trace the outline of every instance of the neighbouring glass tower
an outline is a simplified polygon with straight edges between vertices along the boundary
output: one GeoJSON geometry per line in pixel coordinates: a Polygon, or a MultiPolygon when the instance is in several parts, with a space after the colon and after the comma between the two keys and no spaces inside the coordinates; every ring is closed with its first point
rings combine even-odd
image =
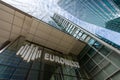
{"type": "Polygon", "coordinates": [[[60,0],[58,3],[59,6],[63,9],[67,11],[71,14],[79,19],[87,22],[90,23],[103,27],[105,27],[105,22],[115,18],[119,17],[119,15],[120,11],[118,7],[119,7],[119,0],[70,0],[64,1],[66,0],[60,0]]]}
{"type": "Polygon", "coordinates": [[[77,57],[79,61],[81,67],[80,70],[85,70],[89,76],[91,80],[116,80],[120,78],[119,67],[120,69],[120,61],[119,63],[120,57],[120,52],[119,54],[120,47],[115,45],[116,44],[110,44],[109,46],[105,43],[103,41],[112,43],[111,42],[99,37],[96,37],[92,34],[91,34],[77,25],[68,20],[60,15],[56,14],[54,14],[53,18],[58,25],[62,28],[62,32],[63,31],[78,39],[78,40],[82,40],[84,42],[88,44],[80,53],[77,57]],[[116,51],[111,47],[110,46],[110,45],[114,47],[115,49],[116,47],[118,51],[116,51]]]}
{"type": "Polygon", "coordinates": [[[106,28],[120,33],[120,17],[115,19],[114,19],[107,22],[106,23],[106,27],[105,25],[106,28]]]}

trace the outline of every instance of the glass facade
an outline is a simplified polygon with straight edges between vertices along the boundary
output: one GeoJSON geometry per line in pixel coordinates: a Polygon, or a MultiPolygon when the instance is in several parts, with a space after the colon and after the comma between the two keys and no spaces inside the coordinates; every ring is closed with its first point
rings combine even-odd
{"type": "MultiPolygon", "coordinates": [[[[70,59],[70,60],[74,59],[72,60],[78,60],[74,57],[74,58],[69,56],[61,54],[61,53],[51,49],[47,48],[43,46],[37,45],[39,44],[32,43],[28,41],[24,41],[23,38],[21,38],[17,40],[6,49],[0,54],[0,79],[3,80],[80,80],[80,79],[84,80],[88,80],[88,78],[85,74],[83,70],[80,71],[80,68],[72,67],[67,65],[63,65],[56,63],[44,60],[44,57],[42,57],[46,54],[44,53],[48,53],[56,55],[61,57],[70,59]],[[25,61],[24,58],[19,55],[17,55],[18,50],[19,52],[20,47],[25,45],[28,44],[28,45],[33,44],[39,46],[39,50],[42,50],[41,58],[37,58],[34,60],[30,60],[28,63],[26,59],[25,61]]],[[[36,53],[36,57],[38,56],[36,53]]],[[[27,56],[27,54],[24,55],[27,56]]],[[[28,59],[30,57],[29,55],[28,59]]],[[[27,49],[24,51],[25,52],[27,49]]]]}
{"type": "Polygon", "coordinates": [[[83,50],[80,54],[78,58],[81,66],[81,69],[85,69],[89,75],[90,75],[92,80],[118,80],[119,78],[118,74],[119,76],[120,74],[119,75],[120,68],[120,64],[119,60],[120,58],[120,54],[114,51],[107,47],[106,47],[100,43],[97,42],[97,44],[101,44],[102,45],[97,45],[97,47],[93,45],[96,45],[96,42],[94,42],[94,44],[90,46],[91,45],[87,45],[85,49],[83,49],[83,50]],[[89,50],[86,50],[87,49],[89,50]]]}
{"type": "Polygon", "coordinates": [[[78,57],[80,64],[81,67],[80,70],[85,70],[91,79],[92,80],[115,80],[119,79],[118,75],[119,77],[120,65],[119,67],[120,62],[118,62],[120,58],[119,49],[119,47],[115,47],[116,46],[112,45],[112,42],[108,42],[106,43],[111,44],[108,46],[107,45],[107,44],[103,42],[105,40],[101,41],[103,39],[99,38],[99,39],[94,36],[83,29],[75,24],[74,24],[68,20],[64,18],[62,16],[60,17],[59,15],[55,14],[53,18],[56,22],[62,29],[62,30],[70,35],[74,36],[76,38],[81,41],[83,41],[88,44],[78,56],[78,57]],[[65,20],[67,23],[67,21],[70,23],[67,25],[62,25],[63,23],[58,19],[62,19],[61,18],[65,20]],[[70,28],[71,30],[71,26],[72,26],[76,27],[75,32],[72,30],[69,31],[70,28]],[[112,46],[117,49],[115,50],[109,46],[111,45],[112,46]],[[74,34],[70,34],[73,32],[74,32],[74,34]],[[60,26],[64,26],[64,28],[62,27],[60,26]],[[117,50],[119,51],[116,51],[117,50]]]}
{"type": "Polygon", "coordinates": [[[106,23],[106,27],[105,25],[106,28],[120,33],[120,16],[119,18],[113,19],[107,22],[106,23]]]}
{"type": "Polygon", "coordinates": [[[60,0],[58,3],[58,4],[60,7],[74,16],[79,19],[87,22],[90,23],[103,27],[105,27],[105,22],[115,18],[119,17],[119,13],[120,11],[119,9],[120,5],[120,1],[118,0],[90,0],[92,1],[88,0],[74,0],[76,1],[71,0],[63,1],[65,0],[60,0]]]}
{"type": "MultiPolygon", "coordinates": [[[[83,41],[89,44],[90,45],[92,45],[96,47],[94,48],[99,48],[99,45],[101,45],[99,42],[101,41],[97,41],[94,37],[94,35],[97,39],[98,38],[103,41],[112,46],[115,48],[117,48],[119,51],[119,44],[115,44],[114,42],[110,41],[107,39],[103,37],[102,37],[99,35],[92,34],[92,33],[87,31],[87,30],[72,22],[68,20],[62,16],[56,13],[55,13],[53,17],[52,16],[53,19],[58,25],[61,31],[62,30],[64,32],[65,32],[70,35],[74,37],[79,40],[83,41]]],[[[103,34],[106,35],[108,34],[103,34]]],[[[111,37],[110,34],[109,36],[111,37]]],[[[104,33],[104,30],[103,31],[104,33]]]]}

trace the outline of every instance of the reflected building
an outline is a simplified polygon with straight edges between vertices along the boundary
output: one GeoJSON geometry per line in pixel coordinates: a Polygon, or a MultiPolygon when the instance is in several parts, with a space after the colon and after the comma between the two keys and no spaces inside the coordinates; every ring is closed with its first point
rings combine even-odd
{"type": "Polygon", "coordinates": [[[106,23],[106,27],[105,28],[115,31],[120,33],[120,17],[115,19],[114,19],[107,22],[106,23]]]}
{"type": "Polygon", "coordinates": [[[58,3],[58,4],[60,7],[74,16],[79,19],[87,22],[93,24],[103,27],[105,27],[105,22],[115,18],[119,17],[119,15],[120,11],[118,7],[119,5],[119,0],[76,0],[72,1],[74,0],[70,0],[64,1],[66,0],[60,0],[58,3]]]}
{"type": "Polygon", "coordinates": [[[120,1],[118,0],[113,0],[113,1],[120,9],[120,1]]]}

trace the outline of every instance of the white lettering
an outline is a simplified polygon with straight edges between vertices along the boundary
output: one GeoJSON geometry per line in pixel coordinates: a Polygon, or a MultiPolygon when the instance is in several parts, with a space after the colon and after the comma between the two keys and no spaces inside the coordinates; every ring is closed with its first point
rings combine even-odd
{"type": "Polygon", "coordinates": [[[51,55],[50,53],[50,61],[52,61],[53,63],[54,59],[54,55],[51,55]]]}
{"type": "Polygon", "coordinates": [[[72,67],[75,67],[80,68],[79,63],[71,60],[65,59],[61,57],[56,56],[51,54],[45,53],[44,59],[46,60],[50,60],[49,61],[58,63],[68,65],[72,67]]]}
{"type": "Polygon", "coordinates": [[[47,60],[49,60],[49,54],[47,53],[45,53],[44,59],[47,60]]]}

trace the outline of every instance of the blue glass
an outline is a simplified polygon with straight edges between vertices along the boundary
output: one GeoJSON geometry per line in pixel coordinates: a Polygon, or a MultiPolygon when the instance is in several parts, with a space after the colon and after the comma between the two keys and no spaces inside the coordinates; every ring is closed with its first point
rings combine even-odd
{"type": "Polygon", "coordinates": [[[88,42],[88,44],[92,45],[96,42],[95,41],[94,39],[90,39],[88,42]]]}
{"type": "Polygon", "coordinates": [[[39,76],[39,71],[35,70],[30,70],[29,75],[28,73],[28,78],[26,79],[31,80],[38,80],[38,78],[40,75],[39,76]]]}

